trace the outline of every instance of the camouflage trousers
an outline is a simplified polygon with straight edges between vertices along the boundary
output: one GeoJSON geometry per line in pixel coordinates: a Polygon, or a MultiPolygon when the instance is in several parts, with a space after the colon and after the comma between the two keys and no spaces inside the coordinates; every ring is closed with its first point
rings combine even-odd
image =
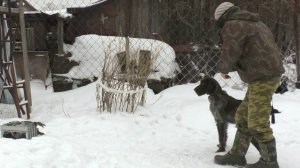
{"type": "Polygon", "coordinates": [[[240,132],[246,135],[250,135],[252,138],[256,138],[260,142],[266,142],[270,141],[274,139],[272,130],[270,127],[270,114],[272,109],[271,104],[272,97],[276,89],[279,85],[280,81],[280,77],[276,77],[268,80],[254,82],[249,84],[247,92],[244,99],[238,108],[235,117],[237,127],[240,132]]]}

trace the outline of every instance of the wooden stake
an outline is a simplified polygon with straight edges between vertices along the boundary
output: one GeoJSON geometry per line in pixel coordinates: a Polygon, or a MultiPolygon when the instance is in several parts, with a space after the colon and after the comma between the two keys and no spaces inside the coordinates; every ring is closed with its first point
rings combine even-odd
{"type": "Polygon", "coordinates": [[[31,112],[31,109],[32,103],[30,82],[29,68],[28,57],[27,44],[26,35],[25,24],[23,0],[20,0],[19,3],[19,9],[20,25],[22,44],[23,57],[24,71],[25,86],[24,91],[24,95],[26,99],[26,96],[29,104],[29,108],[27,108],[27,117],[28,119],[31,112]]]}

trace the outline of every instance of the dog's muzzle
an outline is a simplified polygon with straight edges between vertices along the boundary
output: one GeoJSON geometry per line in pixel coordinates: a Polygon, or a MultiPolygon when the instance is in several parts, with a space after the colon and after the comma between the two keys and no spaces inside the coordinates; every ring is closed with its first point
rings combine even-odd
{"type": "Polygon", "coordinates": [[[198,96],[201,96],[205,94],[207,92],[202,91],[203,89],[202,90],[200,85],[195,88],[194,89],[194,90],[198,96]]]}

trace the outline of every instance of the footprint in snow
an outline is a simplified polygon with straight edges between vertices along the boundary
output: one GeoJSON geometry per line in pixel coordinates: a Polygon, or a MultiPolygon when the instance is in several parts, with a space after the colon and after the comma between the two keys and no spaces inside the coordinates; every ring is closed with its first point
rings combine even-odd
{"type": "Polygon", "coordinates": [[[181,115],[179,113],[176,118],[177,121],[181,121],[182,119],[181,115]]]}

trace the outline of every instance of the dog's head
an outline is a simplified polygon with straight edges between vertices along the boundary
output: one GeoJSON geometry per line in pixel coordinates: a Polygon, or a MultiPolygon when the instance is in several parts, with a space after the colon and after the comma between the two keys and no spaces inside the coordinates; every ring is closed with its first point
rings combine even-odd
{"type": "Polygon", "coordinates": [[[207,94],[209,95],[213,93],[218,90],[221,90],[221,88],[219,84],[214,78],[207,76],[206,76],[201,79],[200,83],[194,90],[198,96],[203,96],[201,95],[207,94]]]}

